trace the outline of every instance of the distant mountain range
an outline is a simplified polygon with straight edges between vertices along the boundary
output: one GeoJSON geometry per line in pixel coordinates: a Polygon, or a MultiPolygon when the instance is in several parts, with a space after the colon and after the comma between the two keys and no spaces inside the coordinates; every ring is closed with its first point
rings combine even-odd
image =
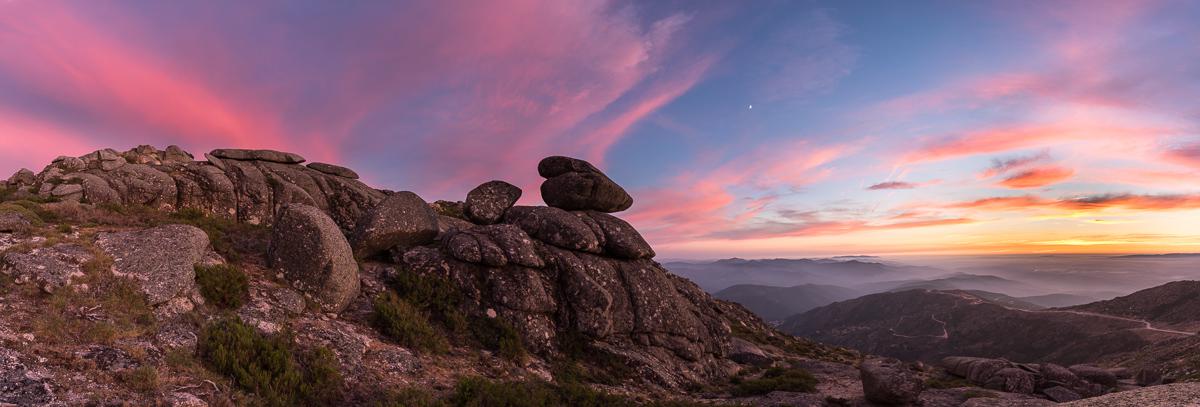
{"type": "Polygon", "coordinates": [[[818,284],[848,287],[859,284],[945,273],[933,268],[890,264],[882,262],[862,260],[874,258],[855,256],[851,258],[808,259],[769,259],[751,260],[735,258],[706,262],[668,262],[663,264],[667,269],[696,283],[704,289],[714,293],[736,285],[758,285],[778,287],[790,287],[807,284],[818,284]]]}
{"type": "Polygon", "coordinates": [[[1165,254],[1142,254],[1130,255],[1114,256],[1114,258],[1127,259],[1144,259],[1167,258],[1200,258],[1200,253],[1169,253],[1165,254]]]}
{"type": "Polygon", "coordinates": [[[781,321],[791,316],[822,306],[839,301],[855,298],[861,295],[859,291],[843,287],[827,285],[808,284],[789,287],[778,287],[743,284],[729,287],[714,294],[717,298],[739,303],[767,321],[781,321]]]}

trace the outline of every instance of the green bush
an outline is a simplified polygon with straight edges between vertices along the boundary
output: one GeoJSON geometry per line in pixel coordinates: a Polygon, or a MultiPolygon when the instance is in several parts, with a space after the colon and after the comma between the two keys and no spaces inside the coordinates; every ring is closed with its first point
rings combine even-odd
{"type": "Polygon", "coordinates": [[[458,306],[462,300],[462,294],[459,288],[447,279],[433,276],[426,276],[416,273],[402,270],[393,277],[392,284],[397,295],[402,299],[419,308],[429,310],[441,321],[452,315],[461,318],[458,306]]]}
{"type": "Polygon", "coordinates": [[[385,293],[375,299],[373,321],[376,329],[389,338],[404,346],[421,350],[438,353],[448,351],[448,344],[444,337],[431,326],[426,316],[415,307],[407,301],[392,293],[385,293]]]}
{"type": "Polygon", "coordinates": [[[240,387],[258,397],[261,404],[268,406],[319,406],[334,405],[339,398],[342,380],[333,354],[326,349],[320,348],[310,352],[299,352],[294,349],[289,338],[282,336],[264,336],[236,318],[217,320],[202,331],[198,346],[199,355],[209,369],[229,377],[240,387]]]}
{"type": "Polygon", "coordinates": [[[223,264],[210,266],[200,265],[195,266],[196,280],[200,290],[207,303],[223,309],[237,309],[247,300],[249,288],[247,275],[234,265],[223,264]]]}
{"type": "Polygon", "coordinates": [[[810,393],[815,391],[818,380],[810,373],[804,369],[796,368],[787,369],[775,367],[767,370],[759,378],[742,380],[737,382],[731,391],[732,395],[740,397],[766,394],[775,391],[798,392],[810,393]]]}
{"type": "Polygon", "coordinates": [[[484,347],[495,352],[501,357],[511,361],[523,361],[528,355],[519,333],[508,322],[498,318],[477,318],[471,324],[472,334],[484,347]]]}

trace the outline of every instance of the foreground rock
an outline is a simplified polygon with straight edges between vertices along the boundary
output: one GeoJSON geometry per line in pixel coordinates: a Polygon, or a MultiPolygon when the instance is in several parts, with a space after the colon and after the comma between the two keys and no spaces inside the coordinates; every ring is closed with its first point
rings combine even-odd
{"type": "Polygon", "coordinates": [[[864,394],[867,400],[877,403],[889,405],[900,405],[916,403],[925,387],[923,378],[899,361],[894,359],[870,359],[863,362],[860,366],[860,371],[864,394]]]}
{"type": "Polygon", "coordinates": [[[315,299],[326,312],[341,312],[359,293],[358,266],[347,241],[331,218],[321,210],[312,206],[293,204],[284,208],[275,224],[267,257],[269,266],[283,273],[286,279],[296,288],[315,299]]]}
{"type": "Polygon", "coordinates": [[[17,353],[8,349],[0,348],[0,405],[32,406],[48,404],[54,400],[53,390],[45,378],[31,372],[20,360],[17,353]]]}
{"type": "Polygon", "coordinates": [[[114,275],[131,277],[137,280],[151,305],[160,304],[178,296],[191,292],[195,286],[195,265],[219,261],[209,246],[209,239],[205,232],[195,227],[186,225],[167,225],[138,231],[103,233],[97,235],[96,246],[113,259],[112,271],[114,275]]]}
{"type": "Polygon", "coordinates": [[[424,200],[414,193],[405,191],[390,195],[368,212],[359,223],[353,234],[354,252],[359,258],[370,257],[396,247],[403,249],[432,242],[438,235],[438,217],[424,200]]]}
{"type": "Polygon", "coordinates": [[[33,281],[45,292],[50,293],[60,288],[70,286],[73,280],[84,276],[83,264],[93,259],[92,253],[81,245],[67,243],[63,243],[50,247],[33,249],[26,253],[14,252],[6,254],[3,258],[3,272],[13,276],[15,282],[22,283],[33,281]]]}
{"type": "Polygon", "coordinates": [[[507,210],[515,204],[522,194],[520,188],[503,181],[490,181],[472,189],[468,194],[463,209],[465,216],[472,221],[479,224],[493,224],[498,222],[504,215],[507,210]]]}
{"type": "Polygon", "coordinates": [[[611,213],[628,209],[633,203],[632,197],[621,187],[587,161],[561,156],[554,156],[543,159],[538,166],[538,173],[546,179],[541,186],[542,198],[549,206],[568,210],[592,210],[611,213]]]}
{"type": "Polygon", "coordinates": [[[1063,404],[1060,406],[1077,407],[1171,407],[1192,406],[1200,404],[1200,383],[1177,383],[1120,392],[1063,404]]]}

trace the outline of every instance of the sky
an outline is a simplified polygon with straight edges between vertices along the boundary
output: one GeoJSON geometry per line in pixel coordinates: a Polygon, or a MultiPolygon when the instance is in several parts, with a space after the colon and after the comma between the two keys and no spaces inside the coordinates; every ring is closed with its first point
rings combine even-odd
{"type": "Polygon", "coordinates": [[[215,148],[271,148],[354,168],[374,187],[414,191],[427,200],[461,200],[470,188],[494,178],[523,188],[522,204],[540,204],[536,163],[549,154],[590,159],[634,195],[634,207],[618,215],[634,224],[664,258],[775,257],[864,254],[875,255],[1200,252],[1200,23],[1200,1],[653,1],[552,0],[335,2],[325,1],[121,1],[0,0],[0,173],[41,168],[58,155],[82,155],[100,148],[179,145],[197,155],[215,148]]]}

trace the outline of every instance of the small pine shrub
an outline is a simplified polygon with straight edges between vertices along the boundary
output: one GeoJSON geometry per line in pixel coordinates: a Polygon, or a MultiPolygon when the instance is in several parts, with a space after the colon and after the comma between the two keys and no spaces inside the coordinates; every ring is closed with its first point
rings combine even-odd
{"type": "Polygon", "coordinates": [[[804,369],[796,368],[787,369],[775,367],[765,371],[761,377],[754,379],[741,380],[736,383],[731,391],[732,395],[739,397],[761,395],[776,391],[811,393],[815,391],[818,380],[810,373],[804,369]]]}
{"type": "Polygon", "coordinates": [[[476,318],[471,324],[472,334],[476,340],[486,348],[495,352],[504,359],[516,362],[523,361],[528,355],[520,335],[512,325],[497,317],[498,318],[476,318]]]}
{"type": "Polygon", "coordinates": [[[299,352],[293,348],[290,339],[284,336],[266,336],[259,333],[252,327],[234,318],[217,321],[207,326],[202,332],[198,346],[199,355],[209,369],[229,377],[241,388],[256,395],[263,406],[318,406],[335,405],[339,398],[342,380],[333,354],[326,349],[319,349],[309,352],[299,352]]]}
{"type": "Polygon", "coordinates": [[[410,303],[392,293],[385,293],[375,299],[373,321],[376,328],[384,335],[404,346],[430,352],[440,353],[448,350],[448,344],[445,338],[431,326],[426,316],[410,303]]]}
{"type": "Polygon", "coordinates": [[[207,303],[223,309],[237,309],[247,300],[249,287],[247,275],[234,265],[223,264],[210,266],[199,265],[195,266],[196,280],[200,290],[207,303]]]}
{"type": "Polygon", "coordinates": [[[413,272],[401,271],[395,275],[392,281],[393,288],[399,297],[418,308],[429,310],[435,317],[443,322],[454,317],[461,318],[461,314],[458,307],[462,300],[462,292],[448,279],[431,276],[426,276],[413,272]]]}

